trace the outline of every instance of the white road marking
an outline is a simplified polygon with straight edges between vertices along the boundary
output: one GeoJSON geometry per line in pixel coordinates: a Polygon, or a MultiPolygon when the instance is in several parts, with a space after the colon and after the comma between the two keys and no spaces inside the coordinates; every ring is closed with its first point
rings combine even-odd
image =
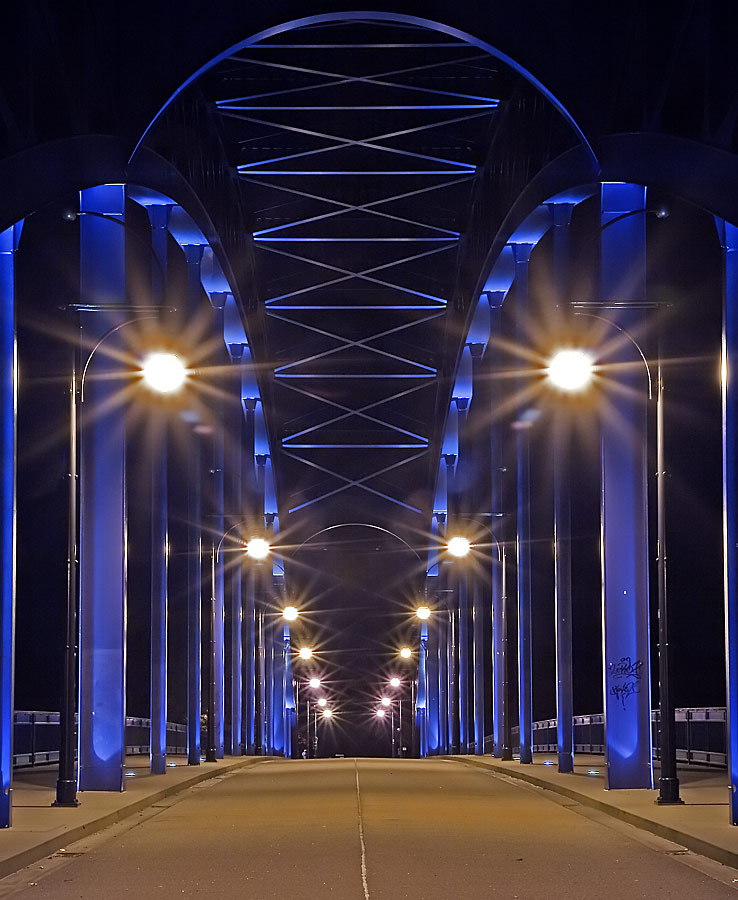
{"type": "Polygon", "coordinates": [[[361,847],[361,872],[364,895],[365,900],[370,900],[370,897],[367,880],[366,851],[364,836],[360,789],[358,767],[356,760],[354,760],[355,768],[358,817],[360,845],[361,847]]]}

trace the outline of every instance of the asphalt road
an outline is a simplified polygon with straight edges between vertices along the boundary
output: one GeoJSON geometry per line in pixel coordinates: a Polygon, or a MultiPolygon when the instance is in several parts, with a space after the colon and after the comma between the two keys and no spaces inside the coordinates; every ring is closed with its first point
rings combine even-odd
{"type": "Polygon", "coordinates": [[[216,900],[455,900],[564,900],[695,898],[701,900],[735,897],[738,871],[705,862],[706,875],[673,854],[673,845],[643,836],[628,826],[608,825],[547,798],[546,794],[451,760],[342,760],[268,761],[203,784],[142,814],[136,821],[117,826],[0,882],[0,896],[52,900],[101,900],[200,897],[216,900]]]}

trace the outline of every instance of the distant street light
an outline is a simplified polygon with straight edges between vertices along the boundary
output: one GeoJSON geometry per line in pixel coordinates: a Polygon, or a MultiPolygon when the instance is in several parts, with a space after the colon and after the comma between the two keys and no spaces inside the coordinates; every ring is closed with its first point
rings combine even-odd
{"type": "Polygon", "coordinates": [[[327,705],[327,699],[323,697],[321,697],[318,701],[317,700],[318,704],[321,708],[325,708],[327,705]]]}
{"type": "Polygon", "coordinates": [[[409,659],[412,655],[412,650],[408,647],[403,647],[399,652],[400,656],[404,659],[409,659]]]}
{"type": "Polygon", "coordinates": [[[392,677],[389,682],[391,686],[391,687],[396,688],[401,686],[401,682],[400,678],[396,677],[392,677]]]}
{"type": "Polygon", "coordinates": [[[428,620],[431,615],[431,609],[427,606],[424,605],[417,608],[416,613],[417,618],[421,620],[428,620]]]}
{"type": "Polygon", "coordinates": [[[378,710],[377,708],[375,715],[379,718],[384,718],[386,714],[386,712],[384,708],[379,708],[378,710]]]}
{"type": "Polygon", "coordinates": [[[389,697],[382,697],[381,699],[381,703],[383,707],[388,707],[390,706],[392,701],[389,697]]]}
{"type": "Polygon", "coordinates": [[[329,708],[324,708],[322,714],[323,718],[328,719],[332,718],[333,716],[333,711],[329,708]]]}
{"type": "Polygon", "coordinates": [[[287,606],[283,611],[282,615],[285,620],[291,622],[296,621],[299,616],[299,612],[296,607],[292,606],[287,606]]]}
{"type": "Polygon", "coordinates": [[[309,681],[309,686],[315,690],[321,686],[321,682],[320,678],[316,677],[312,677],[309,681]]]}
{"type": "Polygon", "coordinates": [[[299,657],[304,660],[308,660],[312,658],[313,652],[311,648],[304,647],[299,649],[299,657]]]}

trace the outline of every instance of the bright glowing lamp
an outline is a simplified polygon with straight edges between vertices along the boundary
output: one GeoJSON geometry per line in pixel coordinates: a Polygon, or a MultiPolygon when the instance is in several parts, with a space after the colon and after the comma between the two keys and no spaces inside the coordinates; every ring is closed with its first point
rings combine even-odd
{"type": "Polygon", "coordinates": [[[142,377],[149,388],[159,393],[173,393],[181,388],[187,378],[187,370],[181,359],[173,353],[160,351],[151,353],[144,359],[142,367],[142,377]]]}
{"type": "Polygon", "coordinates": [[[448,541],[447,548],[448,552],[453,556],[459,558],[467,556],[471,549],[471,545],[468,539],[462,536],[454,536],[448,541]]]}
{"type": "Polygon", "coordinates": [[[288,621],[295,621],[299,617],[299,612],[295,606],[289,606],[284,609],[282,614],[284,619],[288,621]]]}
{"type": "Polygon", "coordinates": [[[382,696],[381,701],[382,706],[387,707],[391,706],[391,699],[388,697],[383,697],[382,696]]]}
{"type": "Polygon", "coordinates": [[[385,709],[381,708],[380,708],[376,710],[376,716],[380,718],[384,718],[386,713],[385,714],[385,709]]]}
{"type": "Polygon", "coordinates": [[[431,612],[430,608],[424,605],[417,608],[416,613],[416,617],[422,620],[426,620],[430,618],[431,612]]]}
{"type": "Polygon", "coordinates": [[[313,652],[311,648],[304,647],[299,649],[299,657],[304,660],[308,660],[312,658],[313,652]]]}
{"type": "Polygon", "coordinates": [[[392,677],[390,680],[390,685],[394,688],[400,687],[401,683],[401,682],[400,678],[396,677],[392,677]]]}
{"type": "Polygon", "coordinates": [[[318,699],[318,704],[321,708],[325,708],[327,705],[327,699],[323,697],[322,697],[318,699]]]}
{"type": "Polygon", "coordinates": [[[264,538],[258,537],[253,537],[246,543],[246,554],[251,558],[257,560],[263,560],[269,555],[270,549],[270,545],[264,538]]]}
{"type": "Polygon", "coordinates": [[[576,349],[559,350],[550,360],[546,372],[551,382],[559,389],[569,392],[576,392],[585,389],[591,382],[594,372],[594,368],[592,356],[584,350],[576,349]]]}
{"type": "Polygon", "coordinates": [[[333,716],[333,712],[331,709],[327,708],[323,710],[322,714],[323,718],[329,719],[333,716]]]}
{"type": "Polygon", "coordinates": [[[320,688],[321,684],[321,680],[317,677],[312,677],[309,681],[309,686],[314,689],[320,688]]]}
{"type": "Polygon", "coordinates": [[[407,659],[411,657],[412,653],[411,649],[407,647],[404,647],[400,649],[400,654],[402,658],[407,659]]]}

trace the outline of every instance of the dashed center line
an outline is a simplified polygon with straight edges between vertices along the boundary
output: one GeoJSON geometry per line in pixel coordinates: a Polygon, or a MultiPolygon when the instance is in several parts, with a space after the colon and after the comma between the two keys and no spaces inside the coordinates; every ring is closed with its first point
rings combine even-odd
{"type": "Polygon", "coordinates": [[[358,766],[354,759],[356,782],[357,808],[358,812],[359,835],[361,851],[361,873],[363,890],[365,900],[370,900],[367,878],[366,855],[366,849],[364,837],[363,822],[359,777],[358,766]]]}

